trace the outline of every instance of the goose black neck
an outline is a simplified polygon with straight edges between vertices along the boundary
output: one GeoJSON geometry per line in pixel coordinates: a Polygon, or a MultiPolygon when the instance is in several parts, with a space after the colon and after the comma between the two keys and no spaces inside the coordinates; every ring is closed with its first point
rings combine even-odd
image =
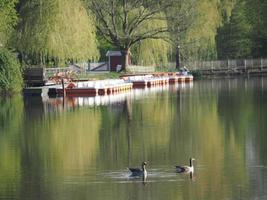
{"type": "Polygon", "coordinates": [[[193,161],[190,157],[190,167],[194,166],[193,165],[193,161]]]}

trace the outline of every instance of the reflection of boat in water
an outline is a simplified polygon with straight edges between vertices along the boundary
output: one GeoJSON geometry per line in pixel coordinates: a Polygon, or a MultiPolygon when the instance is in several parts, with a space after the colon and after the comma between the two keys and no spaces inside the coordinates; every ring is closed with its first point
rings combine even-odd
{"type": "Polygon", "coordinates": [[[171,92],[176,92],[178,90],[184,90],[193,88],[193,82],[188,82],[190,83],[186,83],[174,84],[170,85],[169,89],[170,89],[171,92]]]}
{"type": "Polygon", "coordinates": [[[68,97],[62,98],[64,97],[50,98],[46,99],[45,103],[47,103],[55,107],[61,106],[62,108],[63,102],[65,108],[77,107],[88,106],[92,107],[94,106],[98,106],[114,104],[119,103],[125,101],[130,94],[129,92],[127,93],[122,93],[114,95],[101,96],[87,97],[68,97]]]}
{"type": "Polygon", "coordinates": [[[50,98],[46,96],[47,97],[43,97],[43,102],[48,104],[53,107],[60,107],[69,108],[87,106],[93,107],[96,106],[100,106],[116,104],[123,102],[124,102],[128,99],[140,99],[144,98],[148,95],[160,93],[171,90],[171,91],[175,90],[186,89],[187,87],[191,88],[192,87],[192,83],[185,83],[181,84],[168,85],[162,85],[154,87],[148,87],[141,89],[141,88],[121,93],[116,93],[108,95],[103,95],[79,97],[67,96],[63,98],[63,97],[50,98]]]}

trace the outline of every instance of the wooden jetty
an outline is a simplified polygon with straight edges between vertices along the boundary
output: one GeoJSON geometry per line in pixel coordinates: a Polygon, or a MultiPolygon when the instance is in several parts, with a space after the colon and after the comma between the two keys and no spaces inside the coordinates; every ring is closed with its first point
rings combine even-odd
{"type": "Polygon", "coordinates": [[[193,80],[193,76],[191,75],[184,75],[180,73],[154,73],[151,75],[139,75],[133,76],[127,75],[122,78],[133,83],[133,87],[136,88],[140,88],[156,86],[170,84],[181,83],[188,82],[192,82],[193,80]]]}
{"type": "Polygon", "coordinates": [[[191,75],[173,75],[169,77],[169,83],[173,84],[176,83],[192,82],[193,80],[193,76],[191,75]]]}
{"type": "Polygon", "coordinates": [[[127,81],[132,83],[134,88],[139,88],[150,87],[155,86],[168,84],[169,78],[167,77],[156,77],[152,75],[139,75],[135,76],[129,76],[127,80],[127,81]]]}

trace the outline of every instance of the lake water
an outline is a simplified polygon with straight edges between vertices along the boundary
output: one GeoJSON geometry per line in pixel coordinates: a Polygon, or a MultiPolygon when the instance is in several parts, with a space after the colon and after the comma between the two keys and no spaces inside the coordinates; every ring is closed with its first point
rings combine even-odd
{"type": "Polygon", "coordinates": [[[267,78],[241,78],[237,79],[227,79],[195,81],[191,84],[182,84],[166,87],[160,87],[142,90],[134,90],[128,93],[104,97],[90,98],[55,99],[44,97],[25,98],[19,96],[8,100],[0,99],[0,199],[21,199],[34,200],[38,199],[59,200],[87,199],[102,200],[149,200],[190,200],[201,199],[206,200],[223,199],[227,200],[232,199],[267,199],[267,78]],[[142,161],[147,161],[148,176],[146,180],[139,178],[130,178],[127,167],[140,166],[142,161]],[[190,156],[195,158],[195,172],[192,178],[187,174],[176,174],[174,166],[180,164],[188,164],[190,156]]]}

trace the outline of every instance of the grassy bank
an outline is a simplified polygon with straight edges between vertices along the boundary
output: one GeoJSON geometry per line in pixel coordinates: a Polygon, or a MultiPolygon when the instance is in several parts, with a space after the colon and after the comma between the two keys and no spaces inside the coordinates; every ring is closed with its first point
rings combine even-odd
{"type": "Polygon", "coordinates": [[[113,79],[117,79],[124,73],[110,72],[98,72],[94,73],[90,72],[91,73],[84,73],[75,75],[75,79],[80,80],[96,80],[113,79]]]}

